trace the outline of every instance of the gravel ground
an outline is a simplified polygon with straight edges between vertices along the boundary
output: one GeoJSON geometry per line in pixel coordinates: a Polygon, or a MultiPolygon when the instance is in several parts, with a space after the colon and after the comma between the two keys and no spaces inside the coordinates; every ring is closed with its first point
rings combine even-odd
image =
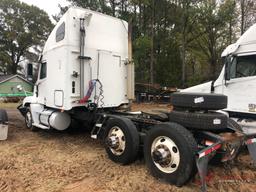
{"type": "MultiPolygon", "coordinates": [[[[140,192],[163,192],[180,191],[191,192],[200,191],[200,183],[197,174],[187,185],[180,188],[170,185],[154,178],[148,172],[144,163],[143,157],[138,159],[133,165],[121,166],[110,161],[107,156],[101,142],[93,140],[86,131],[77,130],[70,132],[45,131],[31,132],[25,127],[23,118],[16,109],[8,109],[9,121],[9,131],[8,140],[0,142],[0,191],[5,192],[26,191],[51,192],[55,191],[74,192],[129,192],[133,191],[140,192]]],[[[208,182],[208,191],[256,191],[256,181],[255,183],[256,169],[247,153],[245,150],[236,161],[218,166],[210,166],[207,178],[208,182]]],[[[168,110],[172,107],[164,105],[141,104],[133,106],[133,110],[141,109],[145,111],[163,109],[168,110]]]]}

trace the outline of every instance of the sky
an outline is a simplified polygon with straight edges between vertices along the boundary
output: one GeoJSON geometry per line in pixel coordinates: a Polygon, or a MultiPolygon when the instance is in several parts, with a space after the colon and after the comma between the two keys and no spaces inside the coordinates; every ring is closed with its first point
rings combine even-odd
{"type": "Polygon", "coordinates": [[[59,4],[62,6],[65,6],[70,4],[70,3],[66,1],[68,0],[21,0],[19,1],[24,2],[30,5],[34,5],[40,8],[41,9],[45,10],[49,15],[51,19],[52,20],[51,16],[59,13],[58,3],[59,4]]]}

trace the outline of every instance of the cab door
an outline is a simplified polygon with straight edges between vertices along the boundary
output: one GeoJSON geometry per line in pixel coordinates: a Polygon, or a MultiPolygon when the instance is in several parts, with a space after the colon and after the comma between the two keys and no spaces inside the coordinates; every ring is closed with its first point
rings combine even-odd
{"type": "Polygon", "coordinates": [[[223,87],[223,94],[224,94],[228,96],[228,111],[245,112],[256,112],[256,108],[251,106],[256,106],[256,55],[238,55],[233,57],[232,61],[228,70],[229,70],[229,78],[225,80],[225,84],[223,87]]]}
{"type": "Polygon", "coordinates": [[[38,101],[40,104],[44,104],[45,106],[46,102],[47,88],[47,65],[46,61],[42,61],[44,62],[41,62],[39,69],[38,79],[36,83],[37,91],[36,89],[38,100],[38,101]]]}

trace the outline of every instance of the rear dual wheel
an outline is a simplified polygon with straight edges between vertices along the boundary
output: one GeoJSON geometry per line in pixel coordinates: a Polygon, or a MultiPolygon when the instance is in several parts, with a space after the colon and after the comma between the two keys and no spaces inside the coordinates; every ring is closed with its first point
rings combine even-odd
{"type": "Polygon", "coordinates": [[[147,167],[154,177],[163,179],[172,184],[179,186],[181,186],[187,182],[196,172],[196,166],[195,157],[197,150],[197,144],[193,136],[190,132],[180,125],[175,123],[166,123],[153,126],[151,130],[147,134],[144,144],[144,155],[147,167]]]}
{"type": "MultiPolygon", "coordinates": [[[[195,156],[197,151],[197,144],[192,134],[182,126],[176,123],[164,123],[152,127],[150,131],[148,131],[144,142],[144,156],[146,164],[152,175],[158,178],[161,178],[172,184],[179,186],[181,186],[187,182],[196,172],[195,156]]],[[[105,149],[110,159],[115,162],[125,165],[133,162],[137,156],[139,148],[139,135],[135,126],[130,119],[122,118],[115,118],[109,120],[106,127],[104,139],[105,141],[105,149]]]]}
{"type": "Polygon", "coordinates": [[[113,161],[124,165],[132,163],[136,158],[138,153],[139,147],[139,135],[137,129],[130,119],[117,117],[109,120],[106,126],[104,138],[106,151],[110,159],[113,161]]]}

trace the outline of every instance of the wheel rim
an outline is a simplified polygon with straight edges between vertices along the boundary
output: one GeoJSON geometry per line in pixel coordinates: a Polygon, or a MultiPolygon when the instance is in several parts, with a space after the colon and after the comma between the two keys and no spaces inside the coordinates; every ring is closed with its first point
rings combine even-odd
{"type": "Polygon", "coordinates": [[[29,129],[32,125],[32,116],[30,111],[29,110],[26,114],[26,115],[25,119],[26,125],[29,129]]]}
{"type": "Polygon", "coordinates": [[[165,173],[172,173],[177,170],[180,162],[180,155],[179,150],[177,146],[174,142],[173,140],[168,137],[164,136],[160,136],[155,139],[154,140],[151,146],[151,156],[154,163],[159,170],[165,173]]]}
{"type": "Polygon", "coordinates": [[[124,133],[120,127],[116,126],[115,126],[111,128],[108,134],[107,141],[106,141],[108,146],[112,153],[118,156],[122,155],[124,152],[126,146],[126,142],[124,133]]]}

